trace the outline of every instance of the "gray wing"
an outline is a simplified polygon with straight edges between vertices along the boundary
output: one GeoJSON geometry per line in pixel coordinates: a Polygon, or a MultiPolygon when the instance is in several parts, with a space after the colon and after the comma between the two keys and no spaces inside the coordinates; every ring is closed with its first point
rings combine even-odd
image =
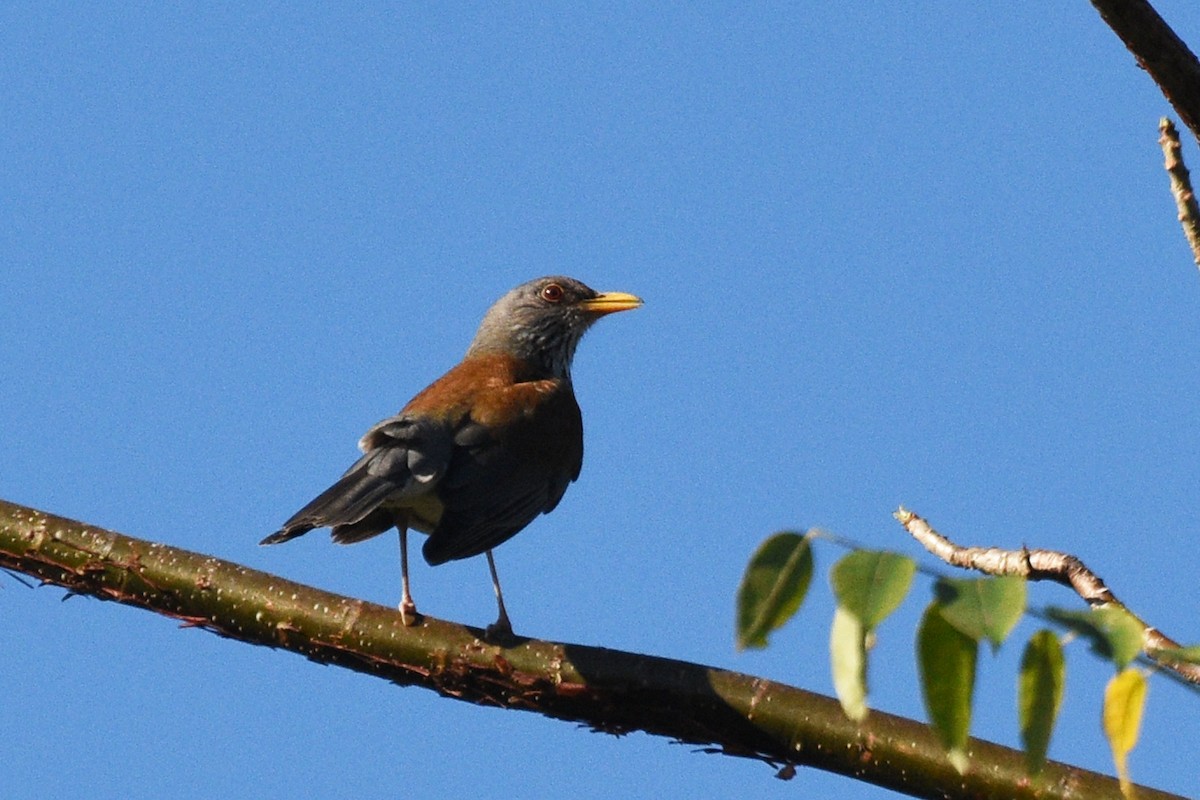
{"type": "Polygon", "coordinates": [[[551,410],[557,425],[548,425],[536,416],[500,430],[492,430],[468,420],[455,432],[453,455],[437,489],[444,508],[441,519],[422,549],[425,559],[433,565],[477,555],[498,546],[528,525],[537,515],[551,511],[560,501],[568,485],[578,477],[582,461],[582,424],[574,395],[566,391],[556,402],[560,407],[551,410]]]}
{"type": "Polygon", "coordinates": [[[365,453],[340,479],[285,522],[280,530],[264,539],[260,544],[273,544],[289,540],[318,527],[332,527],[334,540],[343,543],[359,541],[382,532],[394,524],[394,515],[382,505],[426,493],[436,484],[449,466],[453,440],[446,428],[428,419],[397,416],[382,421],[370,429],[359,443],[365,453]]]}

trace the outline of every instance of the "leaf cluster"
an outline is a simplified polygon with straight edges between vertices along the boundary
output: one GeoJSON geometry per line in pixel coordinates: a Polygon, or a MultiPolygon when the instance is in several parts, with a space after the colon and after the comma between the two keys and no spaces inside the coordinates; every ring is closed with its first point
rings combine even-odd
{"type": "MultiPolygon", "coordinates": [[[[1136,743],[1146,691],[1145,675],[1130,665],[1142,650],[1142,624],[1121,607],[1109,606],[1084,610],[1051,609],[1044,615],[1067,631],[1066,638],[1047,628],[1039,628],[1026,642],[1016,683],[1020,733],[1028,775],[1035,778],[1042,771],[1062,702],[1066,676],[1064,644],[1075,636],[1088,640],[1093,653],[1113,663],[1117,673],[1106,687],[1103,724],[1123,787],[1130,785],[1126,757],[1136,743]]],[[[1003,576],[968,579],[937,578],[915,635],[921,688],[928,716],[955,768],[964,773],[969,767],[968,746],[979,645],[986,640],[995,653],[1028,610],[1025,578],[1003,576]]],[[[840,558],[830,570],[830,581],[837,603],[830,629],[830,663],[835,690],[846,716],[859,723],[868,716],[868,661],[878,628],[908,597],[918,565],[911,558],[896,552],[856,549],[840,558]]],[[[813,548],[814,533],[781,532],[766,539],[752,555],[737,594],[737,644],[739,649],[767,647],[769,635],[790,620],[804,603],[815,567],[813,548]]],[[[1179,653],[1181,658],[1196,655],[1187,647],[1179,653]]]]}

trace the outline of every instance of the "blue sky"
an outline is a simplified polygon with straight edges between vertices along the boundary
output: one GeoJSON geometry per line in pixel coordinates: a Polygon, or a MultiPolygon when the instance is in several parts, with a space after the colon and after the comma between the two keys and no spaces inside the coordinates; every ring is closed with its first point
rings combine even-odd
{"type": "MultiPolygon", "coordinates": [[[[255,545],[352,462],[358,436],[459,359],[487,305],[517,282],[556,272],[645,297],[644,309],[603,320],[581,345],[574,371],[588,442],[583,474],[559,506],[495,554],[518,633],[697,660],[828,692],[829,567],[840,551],[821,548],[811,601],[764,653],[733,651],[733,598],[746,558],[775,529],[820,526],[879,547],[919,554],[889,514],[902,502],[965,543],[1061,548],[1081,556],[1137,611],[1180,639],[1197,642],[1194,555],[1198,524],[1200,281],[1176,222],[1155,137],[1167,103],[1086,2],[998,9],[967,4],[697,6],[448,4],[432,10],[381,5],[78,5],[46,3],[0,10],[0,295],[0,402],[5,442],[0,497],[390,605],[399,598],[394,537],[338,549],[319,533],[277,549],[255,545]]],[[[0,575],[6,793],[13,797],[432,797],[486,790],[497,796],[650,797],[888,797],[889,793],[807,770],[783,784],[766,767],[634,735],[617,740],[528,714],[475,708],[279,653],[232,643],[136,610],[24,587],[0,575]]],[[[1178,757],[1176,736],[1195,725],[1197,697],[1156,678],[1133,776],[1178,793],[1196,789],[1196,765],[1178,757]]],[[[1069,645],[1067,701],[1050,756],[1110,771],[1098,702],[1110,669],[1069,645]]],[[[920,717],[911,635],[929,592],[924,583],[881,631],[871,674],[874,706],[920,717]]],[[[427,614],[483,625],[495,612],[484,560],[412,568],[416,601],[427,614]]],[[[996,657],[982,657],[974,733],[1014,745],[1016,660],[1033,623],[996,657]]],[[[1189,2],[1155,4],[1184,39],[1200,47],[1200,16],[1189,2]]],[[[1064,590],[1036,586],[1034,602],[1072,604],[1064,590]]]]}

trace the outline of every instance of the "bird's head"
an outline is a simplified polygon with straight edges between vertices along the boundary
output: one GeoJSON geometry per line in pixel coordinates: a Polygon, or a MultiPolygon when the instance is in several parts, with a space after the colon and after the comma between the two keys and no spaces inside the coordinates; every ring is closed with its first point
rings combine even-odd
{"type": "Polygon", "coordinates": [[[643,303],[637,296],[620,292],[597,292],[579,281],[563,276],[549,276],[521,284],[500,298],[487,312],[468,351],[468,356],[500,352],[528,361],[556,377],[567,378],[576,347],[584,332],[601,316],[638,307],[643,303]]]}

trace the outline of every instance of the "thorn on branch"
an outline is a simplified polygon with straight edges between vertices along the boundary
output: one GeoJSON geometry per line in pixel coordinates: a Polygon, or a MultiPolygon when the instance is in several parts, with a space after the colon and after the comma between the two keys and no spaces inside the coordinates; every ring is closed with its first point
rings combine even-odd
{"type": "Polygon", "coordinates": [[[31,589],[36,588],[34,584],[26,580],[25,577],[18,573],[4,568],[3,572],[26,587],[31,589]]]}

